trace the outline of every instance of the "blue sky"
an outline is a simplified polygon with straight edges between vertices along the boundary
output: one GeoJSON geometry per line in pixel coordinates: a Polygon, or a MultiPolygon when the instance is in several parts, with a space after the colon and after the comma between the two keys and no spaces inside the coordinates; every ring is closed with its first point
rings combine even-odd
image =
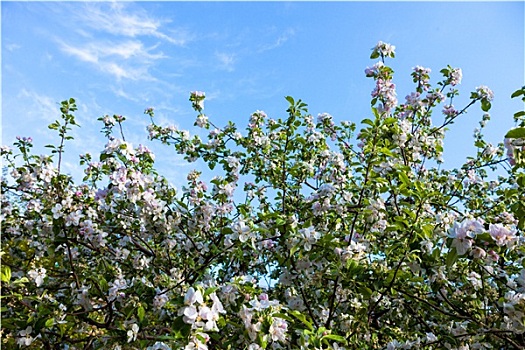
{"type": "MultiPolygon", "coordinates": [[[[370,95],[374,82],[364,76],[364,69],[375,62],[369,59],[371,48],[380,40],[396,45],[396,59],[386,62],[394,68],[399,102],[412,91],[411,68],[417,65],[432,68],[433,83],[439,79],[439,70],[448,64],[464,69],[460,98],[455,101],[456,109],[466,104],[471,91],[480,85],[487,85],[496,93],[487,134],[490,143],[498,143],[513,124],[512,114],[524,107],[520,101],[510,99],[510,94],[524,84],[524,2],[25,2],[1,1],[2,95],[2,144],[11,144],[17,135],[33,137],[37,151],[44,152],[43,145],[57,142],[58,138],[46,127],[59,116],[58,102],[73,96],[80,106],[76,119],[83,128],[74,131],[75,140],[66,149],[66,171],[78,176],[78,154],[88,152],[95,155],[103,149],[105,143],[97,118],[106,114],[120,114],[127,117],[126,138],[135,144],[143,143],[155,151],[159,170],[178,185],[188,171],[201,165],[186,165],[173,150],[147,140],[145,107],[155,107],[157,122],[199,132],[193,125],[195,115],[188,100],[190,90],[206,91],[206,114],[220,126],[231,120],[243,127],[254,110],[263,110],[272,118],[284,117],[287,104],[283,97],[287,95],[304,99],[313,115],[327,111],[337,120],[359,121],[370,116],[370,95]]],[[[445,159],[447,166],[458,166],[473,150],[472,134],[482,113],[479,108],[474,108],[455,124],[447,137],[445,159]]]]}

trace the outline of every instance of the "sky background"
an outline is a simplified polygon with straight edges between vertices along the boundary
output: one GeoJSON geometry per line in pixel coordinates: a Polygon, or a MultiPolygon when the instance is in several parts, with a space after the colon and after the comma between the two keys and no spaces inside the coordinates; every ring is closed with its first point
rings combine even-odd
{"type": "MultiPolygon", "coordinates": [[[[66,146],[65,171],[79,178],[78,153],[99,154],[105,144],[98,118],[106,114],[125,115],[125,138],[136,146],[141,143],[152,149],[157,157],[157,168],[178,187],[184,182],[185,174],[193,168],[202,169],[200,164],[186,164],[173,149],[148,140],[145,128],[150,120],[142,114],[146,107],[155,107],[157,124],[174,124],[193,133],[201,131],[193,126],[196,115],[188,99],[190,91],[198,90],[206,92],[205,112],[215,124],[222,126],[232,119],[243,130],[251,113],[262,109],[272,118],[286,117],[287,103],[283,97],[289,95],[307,102],[312,115],[328,111],[338,121],[348,120],[357,122],[370,117],[370,94],[374,86],[373,80],[365,77],[363,69],[376,63],[369,58],[373,46],[380,40],[396,45],[396,58],[386,61],[395,71],[394,79],[400,104],[414,88],[410,75],[413,67],[419,65],[430,68],[433,84],[440,79],[439,70],[449,65],[463,69],[463,81],[459,88],[461,95],[454,103],[457,110],[467,104],[470,92],[480,85],[486,85],[494,91],[495,98],[486,134],[489,141],[496,145],[513,123],[512,115],[524,107],[520,100],[510,99],[511,93],[525,84],[524,69],[524,2],[132,2],[25,2],[1,1],[2,144],[11,145],[17,135],[32,137],[38,154],[45,152],[44,144],[58,143],[58,135],[46,127],[59,117],[59,102],[70,97],[76,98],[79,108],[75,116],[82,129],[74,129],[75,140],[66,146]]],[[[477,105],[452,126],[445,142],[445,167],[459,166],[474,151],[472,133],[483,113],[477,105]]],[[[443,119],[435,113],[436,123],[443,119]]]]}

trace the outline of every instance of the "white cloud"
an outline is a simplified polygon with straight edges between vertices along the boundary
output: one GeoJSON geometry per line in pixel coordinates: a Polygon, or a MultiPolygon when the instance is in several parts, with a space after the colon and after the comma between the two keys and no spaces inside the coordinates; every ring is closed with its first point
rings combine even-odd
{"type": "Polygon", "coordinates": [[[21,48],[21,45],[13,43],[6,43],[4,46],[6,50],[11,52],[17,50],[21,48]]]}
{"type": "Polygon", "coordinates": [[[77,17],[88,26],[95,30],[106,32],[110,34],[123,36],[127,37],[150,36],[165,40],[176,45],[184,45],[193,37],[183,30],[167,30],[171,34],[166,34],[161,28],[163,24],[169,22],[153,18],[144,11],[138,10],[132,13],[127,11],[127,4],[116,2],[112,2],[107,9],[107,4],[103,3],[102,6],[99,4],[87,3],[84,9],[77,13],[77,17]]]}
{"type": "Polygon", "coordinates": [[[151,53],[150,51],[156,48],[158,46],[154,46],[150,48],[145,48],[141,41],[128,41],[119,43],[109,41],[107,42],[92,42],[88,43],[83,46],[73,46],[65,43],[61,43],[61,50],[69,54],[75,56],[83,61],[95,63],[99,62],[99,59],[103,57],[115,56],[125,60],[135,58],[142,61],[149,62],[167,57],[162,53],[151,53]]]}
{"type": "MultiPolygon", "coordinates": [[[[72,7],[70,12],[74,14],[76,38],[56,39],[61,51],[83,62],[89,63],[95,69],[114,78],[118,81],[124,80],[141,81],[159,81],[151,75],[150,70],[158,60],[168,57],[158,49],[160,42],[148,47],[140,37],[151,37],[163,40],[176,45],[183,45],[191,38],[182,30],[164,27],[167,21],[155,18],[142,9],[129,4],[112,2],[110,3],[90,3],[76,4],[72,7]]],[[[120,91],[114,91],[120,96],[125,97],[120,91]]]]}
{"type": "Polygon", "coordinates": [[[132,67],[128,65],[121,64],[114,62],[104,62],[99,65],[100,70],[114,76],[119,81],[123,79],[127,79],[135,81],[152,81],[154,82],[158,80],[150,74],[147,67],[144,66],[132,67]]]}
{"type": "Polygon", "coordinates": [[[82,61],[93,64],[95,68],[103,72],[111,75],[119,80],[123,79],[138,80],[156,80],[149,73],[149,68],[155,61],[167,57],[162,53],[152,53],[156,46],[145,48],[141,41],[127,41],[120,43],[108,41],[104,42],[90,42],[83,45],[74,46],[60,41],[60,47],[62,51],[82,61]]]}
{"type": "Polygon", "coordinates": [[[59,105],[59,101],[51,97],[31,89],[22,88],[15,95],[5,99],[6,106],[2,106],[8,111],[12,111],[2,115],[2,143],[10,144],[16,136],[29,137],[33,137],[35,148],[35,153],[42,152],[43,145],[55,142],[58,138],[57,134],[49,130],[47,126],[60,117],[59,105]]]}
{"type": "Polygon", "coordinates": [[[140,100],[127,92],[121,87],[111,87],[111,89],[115,95],[123,98],[133,102],[139,102],[140,100]]]}
{"type": "Polygon", "coordinates": [[[230,72],[234,70],[234,65],[236,60],[234,54],[222,53],[215,53],[215,57],[216,57],[219,63],[219,68],[230,72]]]}
{"type": "Polygon", "coordinates": [[[101,70],[113,75],[119,80],[123,78],[127,78],[133,80],[138,80],[142,74],[138,70],[128,69],[127,69],[120,65],[116,63],[112,62],[108,62],[100,65],[101,70]]]}
{"type": "Polygon", "coordinates": [[[105,55],[116,55],[126,59],[133,57],[140,57],[149,60],[153,60],[167,57],[161,53],[155,54],[151,54],[150,51],[158,46],[150,48],[144,48],[142,43],[137,41],[129,41],[118,45],[107,46],[105,49],[105,55]]]}
{"type": "Polygon", "coordinates": [[[291,38],[295,35],[295,30],[291,28],[289,28],[279,35],[277,39],[272,43],[267,45],[264,45],[258,52],[262,52],[270,50],[277,48],[281,46],[285,43],[291,38]]]}
{"type": "Polygon", "coordinates": [[[25,116],[30,118],[33,120],[41,120],[50,123],[59,116],[59,102],[48,96],[32,91],[28,90],[24,88],[20,92],[17,97],[18,100],[22,102],[24,106],[27,106],[27,110],[23,112],[25,116]]]}
{"type": "Polygon", "coordinates": [[[87,62],[94,63],[98,63],[99,59],[98,55],[94,52],[92,52],[89,48],[85,48],[75,47],[65,44],[62,44],[61,50],[71,55],[76,57],[82,61],[87,62]]]}

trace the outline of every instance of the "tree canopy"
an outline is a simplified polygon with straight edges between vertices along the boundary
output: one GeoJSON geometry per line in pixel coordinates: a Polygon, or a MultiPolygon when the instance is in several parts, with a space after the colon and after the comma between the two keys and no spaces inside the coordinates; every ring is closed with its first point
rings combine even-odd
{"type": "MultiPolygon", "coordinates": [[[[64,349],[450,349],[525,348],[525,308],[525,189],[525,111],[515,113],[516,125],[501,144],[493,145],[483,139],[494,93],[484,85],[471,92],[469,103],[459,109],[453,105],[462,76],[461,69],[448,66],[441,71],[442,80],[431,86],[429,69],[418,66],[411,72],[415,89],[399,104],[391,68],[385,63],[396,54],[394,46],[380,42],[373,48],[371,58],[379,60],[364,73],[374,81],[370,117],[358,123],[338,122],[327,112],[313,117],[302,100],[286,97],[289,105],[284,118],[273,118],[260,111],[253,112],[245,128],[233,123],[217,127],[204,112],[205,92],[192,92],[189,99],[197,115],[195,123],[207,136],[156,124],[154,108],[147,108],[149,138],[170,146],[190,162],[203,160],[216,177],[206,184],[198,171],[189,172],[186,185],[177,190],[155,169],[155,157],[146,146],[127,143],[121,127],[126,118],[117,115],[100,117],[107,143],[99,156],[83,155],[79,159],[86,175],[80,184],[61,171],[62,156],[75,121],[76,100],[62,101],[59,119],[48,127],[58,133],[58,141],[47,156],[32,154],[32,138],[18,137],[13,149],[3,146],[1,152],[8,175],[2,178],[2,246],[1,250],[2,344],[5,348],[64,349]],[[460,168],[446,170],[441,165],[446,133],[456,119],[480,105],[480,123],[473,140],[477,151],[460,168]]],[[[525,86],[512,95],[525,101],[525,86]]]]}

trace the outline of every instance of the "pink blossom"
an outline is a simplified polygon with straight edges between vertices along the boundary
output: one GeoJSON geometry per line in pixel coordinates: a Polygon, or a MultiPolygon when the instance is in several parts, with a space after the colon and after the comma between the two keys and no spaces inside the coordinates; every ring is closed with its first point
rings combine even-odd
{"type": "Polygon", "coordinates": [[[379,41],[372,49],[374,53],[378,53],[379,54],[383,57],[394,57],[395,53],[395,46],[390,44],[379,41]]]}
{"type": "Polygon", "coordinates": [[[452,117],[456,115],[458,112],[459,111],[455,110],[453,105],[445,105],[442,111],[443,114],[448,117],[452,117]]]}
{"type": "Polygon", "coordinates": [[[462,70],[459,68],[455,68],[451,71],[450,76],[450,84],[453,86],[455,86],[461,83],[462,77],[462,70]]]}
{"type": "Polygon", "coordinates": [[[270,327],[269,332],[271,337],[273,341],[283,341],[283,343],[286,339],[286,334],[288,326],[287,322],[283,319],[276,317],[273,321],[272,325],[270,327]]]}
{"type": "Polygon", "coordinates": [[[489,102],[493,100],[494,99],[494,95],[493,91],[486,86],[482,85],[476,88],[476,90],[475,94],[476,94],[478,98],[489,101],[489,102]]]}
{"type": "Polygon", "coordinates": [[[503,246],[505,245],[510,248],[517,240],[516,234],[516,230],[510,230],[501,224],[489,224],[489,232],[491,236],[496,242],[497,246],[503,246]]]}
{"type": "Polygon", "coordinates": [[[378,75],[382,67],[384,67],[384,65],[382,62],[378,62],[371,67],[367,67],[365,70],[365,75],[368,77],[374,77],[378,75]]]}
{"type": "Polygon", "coordinates": [[[472,246],[472,238],[478,233],[482,232],[483,226],[479,221],[475,220],[467,220],[459,224],[456,222],[450,232],[449,237],[453,238],[451,247],[455,248],[458,255],[464,255],[472,246]]]}
{"type": "Polygon", "coordinates": [[[187,292],[184,299],[184,303],[187,305],[192,305],[195,303],[202,304],[203,302],[203,297],[201,292],[198,288],[196,291],[193,287],[190,287],[187,292]]]}

